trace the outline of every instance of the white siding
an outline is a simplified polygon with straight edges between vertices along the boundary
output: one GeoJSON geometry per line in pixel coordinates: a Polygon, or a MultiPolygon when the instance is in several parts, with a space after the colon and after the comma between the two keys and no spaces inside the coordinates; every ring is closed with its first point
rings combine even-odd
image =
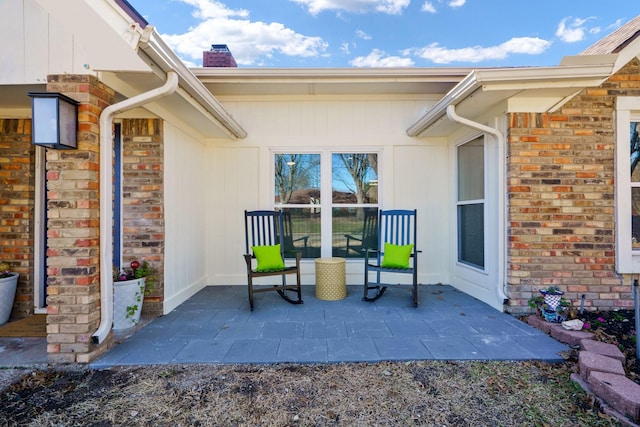
{"type": "Polygon", "coordinates": [[[208,284],[206,278],[207,259],[205,255],[207,236],[205,232],[208,218],[206,202],[207,178],[206,146],[166,122],[164,126],[165,141],[164,145],[165,167],[164,171],[166,240],[165,245],[165,296],[164,313],[166,314],[208,284]]]}
{"type": "MultiPolygon", "coordinates": [[[[272,209],[272,151],[289,149],[322,150],[366,149],[380,151],[380,202],[383,209],[398,208],[418,208],[420,257],[419,280],[424,284],[448,281],[449,225],[450,216],[447,212],[449,179],[447,171],[448,151],[446,140],[421,140],[407,137],[405,129],[425,105],[425,101],[388,99],[371,100],[325,99],[320,100],[304,99],[248,99],[244,101],[220,99],[226,107],[250,134],[246,139],[232,142],[215,142],[208,151],[208,171],[207,210],[208,214],[207,253],[208,276],[212,285],[246,284],[246,272],[242,256],[244,249],[243,210],[272,209]]],[[[362,261],[350,261],[347,266],[347,280],[349,284],[361,284],[363,279],[362,261]]],[[[303,261],[303,284],[311,284],[315,282],[313,261],[303,261]]]]}

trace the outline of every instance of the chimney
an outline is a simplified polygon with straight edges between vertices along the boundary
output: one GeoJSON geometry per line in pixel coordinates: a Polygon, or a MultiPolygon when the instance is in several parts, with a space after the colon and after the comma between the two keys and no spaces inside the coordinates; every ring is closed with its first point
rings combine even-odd
{"type": "Polygon", "coordinates": [[[225,44],[215,44],[211,46],[211,51],[203,51],[203,67],[237,67],[237,64],[227,45],[225,44]]]}

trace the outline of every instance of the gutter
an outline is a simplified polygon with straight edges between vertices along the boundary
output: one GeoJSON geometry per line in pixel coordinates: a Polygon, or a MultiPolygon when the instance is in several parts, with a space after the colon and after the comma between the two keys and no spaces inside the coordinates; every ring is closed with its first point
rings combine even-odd
{"type": "Polygon", "coordinates": [[[106,273],[113,271],[113,251],[112,220],[114,215],[112,201],[112,180],[113,176],[112,165],[113,141],[112,134],[113,118],[117,114],[143,105],[176,92],[179,81],[178,74],[172,70],[168,70],[166,77],[166,82],[161,86],[105,108],[101,114],[99,123],[100,143],[100,269],[100,288],[101,320],[98,328],[92,337],[92,343],[101,344],[107,337],[112,328],[113,318],[113,286],[111,275],[106,273]]]}
{"type": "Polygon", "coordinates": [[[158,34],[153,25],[147,25],[138,43],[139,54],[142,53],[150,62],[151,69],[158,75],[162,77],[169,70],[175,71],[183,83],[177,92],[180,96],[200,111],[212,121],[222,127],[232,139],[246,139],[247,133],[235,119],[227,112],[223,106],[194,74],[184,64],[158,34]]]}
{"type": "MultiPolygon", "coordinates": [[[[451,104],[446,107],[446,114],[449,119],[464,125],[492,135],[498,140],[499,158],[504,158],[505,142],[505,136],[498,130],[462,117],[457,114],[455,110],[455,105],[451,104]]],[[[502,242],[502,247],[499,251],[499,256],[498,265],[502,266],[501,279],[502,284],[497,286],[496,287],[496,295],[503,305],[507,303],[508,298],[504,292],[504,287],[506,272],[506,267],[504,263],[505,259],[504,250],[505,246],[504,239],[504,231],[501,231],[503,237],[502,242]]],[[[504,219],[505,206],[504,199],[499,199],[499,210],[504,219]]],[[[504,168],[501,168],[499,172],[498,182],[505,183],[504,176],[504,168]]],[[[503,230],[504,226],[499,229],[503,230]]],[[[504,190],[502,194],[506,194],[504,190]]]]}

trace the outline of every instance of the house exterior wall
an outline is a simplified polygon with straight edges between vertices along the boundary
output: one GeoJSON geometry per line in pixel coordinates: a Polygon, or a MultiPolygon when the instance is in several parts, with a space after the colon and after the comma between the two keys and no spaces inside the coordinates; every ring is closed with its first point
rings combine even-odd
{"type": "MultiPolygon", "coordinates": [[[[211,284],[246,284],[246,267],[241,255],[245,252],[243,210],[270,209],[274,206],[273,183],[273,151],[288,152],[375,151],[379,153],[380,206],[385,209],[401,208],[418,210],[419,275],[419,283],[428,284],[448,281],[449,226],[450,216],[446,207],[449,202],[448,146],[445,139],[418,139],[408,137],[404,131],[424,107],[426,100],[402,96],[354,97],[273,97],[219,98],[226,108],[248,132],[248,137],[240,141],[217,141],[209,146],[207,161],[208,172],[207,181],[207,273],[211,284]]],[[[364,270],[362,261],[347,260],[347,283],[362,284],[364,270]]],[[[310,259],[302,264],[302,280],[304,284],[314,284],[314,262],[310,259]]]]}
{"type": "Polygon", "coordinates": [[[585,309],[632,308],[631,278],[618,275],[615,270],[615,136],[614,115],[616,96],[625,95],[640,96],[640,63],[635,59],[598,88],[586,89],[552,114],[510,114],[508,150],[508,226],[507,277],[511,313],[521,313],[530,311],[526,302],[541,289],[555,285],[565,292],[566,298],[579,306],[581,297],[585,294],[585,309]]]}
{"type": "MultiPolygon", "coordinates": [[[[165,299],[163,308],[165,315],[208,284],[206,275],[208,260],[206,254],[207,218],[220,207],[212,206],[210,212],[207,207],[206,192],[209,187],[218,188],[218,183],[207,181],[207,145],[190,136],[169,122],[164,122],[164,198],[166,229],[165,234],[165,256],[164,293],[165,299]]],[[[220,241],[216,240],[216,245],[225,246],[220,241]]],[[[222,223],[219,228],[226,227],[222,223]]]]}
{"type": "Polygon", "coordinates": [[[35,148],[31,143],[31,119],[4,119],[0,119],[0,178],[3,184],[3,189],[0,193],[0,262],[7,262],[15,272],[20,274],[11,319],[15,320],[23,318],[33,313],[34,303],[33,273],[34,267],[34,204],[35,148]]]}

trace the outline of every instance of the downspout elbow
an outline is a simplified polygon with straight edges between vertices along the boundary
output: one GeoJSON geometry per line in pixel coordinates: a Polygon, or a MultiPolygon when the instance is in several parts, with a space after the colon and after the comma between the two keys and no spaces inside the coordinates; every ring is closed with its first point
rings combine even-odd
{"type": "Polygon", "coordinates": [[[113,149],[112,124],[114,116],[119,113],[138,107],[171,94],[177,90],[179,81],[177,73],[171,70],[167,72],[167,77],[165,83],[159,87],[107,107],[103,111],[100,116],[99,126],[100,138],[100,272],[100,287],[101,317],[99,326],[92,338],[93,344],[100,344],[106,339],[112,327],[113,319],[113,284],[111,278],[111,273],[113,266],[113,256],[112,247],[113,243],[112,228],[113,213],[112,198],[112,157],[113,149]]]}

